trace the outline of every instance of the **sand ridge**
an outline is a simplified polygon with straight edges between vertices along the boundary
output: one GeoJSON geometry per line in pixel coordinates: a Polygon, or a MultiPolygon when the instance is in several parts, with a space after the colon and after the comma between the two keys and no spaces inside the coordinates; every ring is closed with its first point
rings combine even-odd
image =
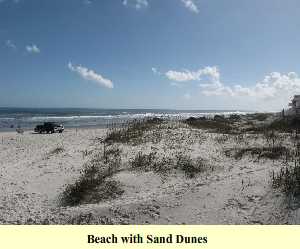
{"type": "Polygon", "coordinates": [[[207,132],[207,131],[180,126],[175,129],[164,129],[157,142],[151,139],[137,145],[121,144],[116,145],[121,149],[122,163],[121,169],[111,177],[120,183],[124,192],[117,198],[105,200],[90,204],[84,204],[72,207],[62,207],[59,202],[59,198],[67,184],[72,184],[78,178],[83,167],[96,153],[102,153],[104,145],[100,142],[107,133],[107,129],[69,129],[61,134],[37,134],[27,131],[22,135],[9,132],[0,133],[0,184],[1,188],[0,199],[0,224],[7,224],[276,224],[299,223],[298,209],[292,215],[287,210],[282,193],[271,188],[270,173],[272,169],[281,167],[279,162],[270,160],[263,160],[257,161],[247,156],[239,160],[226,156],[224,152],[227,148],[241,147],[245,143],[254,145],[266,143],[262,137],[257,138],[251,135],[241,143],[234,143],[235,136],[207,132]],[[149,153],[155,151],[159,157],[168,157],[172,158],[181,152],[186,153],[195,158],[201,156],[209,168],[204,172],[192,178],[177,170],[173,170],[163,175],[150,171],[133,170],[129,165],[138,152],[149,153]],[[57,147],[62,149],[56,152],[57,147]]]}

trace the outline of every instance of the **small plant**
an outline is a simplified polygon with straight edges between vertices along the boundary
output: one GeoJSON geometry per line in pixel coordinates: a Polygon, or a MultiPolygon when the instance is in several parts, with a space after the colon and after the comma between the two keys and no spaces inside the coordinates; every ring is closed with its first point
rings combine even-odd
{"type": "Polygon", "coordinates": [[[255,114],[250,114],[250,115],[253,120],[264,121],[272,115],[273,114],[267,113],[253,113],[255,114]]]}
{"type": "Polygon", "coordinates": [[[155,170],[157,163],[156,152],[152,152],[149,154],[144,154],[141,152],[139,152],[131,162],[131,167],[134,169],[141,169],[145,171],[148,171],[155,170]]]}
{"type": "Polygon", "coordinates": [[[219,144],[223,144],[228,141],[230,137],[228,136],[230,135],[224,134],[221,135],[216,137],[215,138],[214,140],[219,144]]]}
{"type": "Polygon", "coordinates": [[[276,175],[273,171],[272,178],[272,184],[274,188],[280,188],[283,192],[289,196],[298,197],[300,196],[300,165],[298,164],[294,164],[296,165],[292,167],[288,167],[282,168],[276,175]]]}
{"type": "Polygon", "coordinates": [[[58,154],[63,152],[66,150],[61,146],[58,147],[54,149],[49,152],[50,155],[58,154]]]}
{"type": "Polygon", "coordinates": [[[135,142],[133,143],[141,142],[143,136],[145,132],[150,130],[159,125],[162,124],[163,120],[158,118],[144,118],[146,119],[135,120],[125,123],[117,125],[115,124],[111,124],[108,128],[108,132],[106,137],[103,141],[110,144],[113,143],[126,143],[135,142]]]}
{"type": "Polygon", "coordinates": [[[107,169],[101,168],[97,165],[87,165],[85,169],[83,170],[79,179],[74,183],[66,186],[61,198],[61,202],[62,206],[75,206],[80,204],[85,203],[86,197],[87,196],[91,195],[91,192],[96,192],[97,187],[105,182],[105,178],[111,176],[111,172],[107,169]]]}
{"type": "MultiPolygon", "coordinates": [[[[234,149],[233,157],[237,160],[242,158],[244,155],[249,154],[254,157],[255,156],[257,157],[257,161],[258,160],[262,158],[274,159],[272,160],[278,159],[283,156],[288,157],[290,156],[290,152],[289,149],[283,146],[275,146],[273,147],[251,147],[236,149],[234,149]]],[[[232,149],[230,149],[225,151],[225,154],[228,156],[232,155],[231,154],[232,149]]]]}
{"type": "Polygon", "coordinates": [[[97,185],[97,186],[94,190],[94,191],[89,192],[84,196],[83,203],[96,203],[100,201],[116,198],[124,193],[124,191],[121,186],[120,182],[113,180],[103,180],[105,181],[101,184],[97,185]]]}
{"type": "Polygon", "coordinates": [[[240,121],[241,120],[241,116],[237,114],[232,114],[229,116],[229,120],[236,121],[240,121]]]}
{"type": "Polygon", "coordinates": [[[187,119],[184,121],[183,122],[194,128],[201,129],[207,129],[217,133],[229,134],[234,133],[234,131],[230,121],[221,116],[219,116],[215,115],[217,116],[216,118],[212,120],[204,118],[191,118],[187,119]]]}
{"type": "Polygon", "coordinates": [[[165,157],[160,158],[157,156],[157,152],[152,152],[148,154],[142,154],[142,152],[139,152],[131,162],[131,167],[136,170],[151,171],[156,172],[154,173],[164,174],[168,172],[172,169],[173,161],[171,158],[165,157]]]}
{"type": "Polygon", "coordinates": [[[104,162],[107,163],[110,161],[117,163],[120,161],[121,157],[120,158],[121,150],[117,147],[112,147],[106,148],[108,147],[104,146],[103,155],[104,162]]]}
{"type": "Polygon", "coordinates": [[[82,154],[83,158],[88,156],[94,152],[92,150],[88,151],[87,149],[83,151],[82,150],[82,154]]]}
{"type": "Polygon", "coordinates": [[[64,191],[61,196],[61,206],[74,206],[79,205],[85,203],[93,203],[110,198],[113,198],[123,193],[121,188],[118,182],[107,179],[118,171],[121,163],[120,150],[116,149],[111,149],[106,155],[105,159],[102,154],[95,155],[93,159],[87,164],[81,172],[79,179],[75,181],[75,183],[66,186],[64,191]]]}
{"type": "Polygon", "coordinates": [[[92,213],[88,212],[90,213],[82,213],[74,217],[71,217],[67,222],[67,224],[78,225],[92,225],[90,224],[99,225],[112,225],[114,224],[112,219],[110,217],[102,216],[97,216],[92,213]]]}
{"type": "Polygon", "coordinates": [[[188,176],[192,178],[193,177],[197,174],[205,171],[207,167],[205,161],[201,158],[199,157],[193,160],[190,156],[189,156],[181,154],[177,155],[177,160],[176,167],[181,170],[188,176]]]}

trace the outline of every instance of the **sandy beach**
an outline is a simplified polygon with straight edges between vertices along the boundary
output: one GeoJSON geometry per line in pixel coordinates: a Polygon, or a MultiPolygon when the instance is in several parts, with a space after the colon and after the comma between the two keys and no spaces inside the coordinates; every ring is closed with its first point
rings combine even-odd
{"type": "MultiPolygon", "coordinates": [[[[283,166],[285,159],[281,157],[275,160],[263,156],[258,157],[248,152],[238,158],[234,153],[242,148],[265,147],[271,143],[263,134],[244,133],[239,135],[196,128],[181,122],[164,122],[145,130],[138,136],[126,142],[109,140],[106,135],[112,132],[105,129],[68,129],[61,134],[36,134],[30,131],[20,134],[13,132],[0,132],[0,224],[7,224],[300,224],[300,208],[290,208],[284,193],[272,186],[272,172],[278,172],[283,166]],[[92,186],[90,190],[84,189],[89,196],[72,203],[66,190],[77,182],[77,190],[87,172],[88,165],[102,165],[101,168],[112,167],[111,161],[118,164],[117,170],[109,170],[109,174],[102,178],[101,186],[92,186]]],[[[290,136],[281,136],[279,143],[287,148],[293,148],[290,136]]],[[[241,128],[241,121],[233,124],[241,128]]]]}

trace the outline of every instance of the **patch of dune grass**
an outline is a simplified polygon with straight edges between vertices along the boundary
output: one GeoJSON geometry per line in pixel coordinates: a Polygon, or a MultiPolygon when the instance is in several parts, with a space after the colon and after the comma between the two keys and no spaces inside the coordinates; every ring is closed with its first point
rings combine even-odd
{"type": "Polygon", "coordinates": [[[151,171],[164,174],[172,170],[176,169],[184,172],[187,176],[192,178],[197,174],[203,172],[207,169],[206,161],[199,157],[194,159],[193,159],[188,155],[180,153],[174,158],[170,158],[163,156],[164,157],[159,157],[156,152],[152,152],[148,154],[144,154],[140,151],[134,158],[131,162],[131,167],[136,170],[151,171]]]}
{"type": "Polygon", "coordinates": [[[228,134],[234,133],[234,128],[233,130],[232,124],[228,119],[222,118],[211,119],[199,118],[189,118],[184,121],[184,123],[188,124],[190,127],[200,129],[205,129],[210,130],[213,132],[219,133],[228,134]]]}
{"type": "Polygon", "coordinates": [[[183,171],[187,176],[191,178],[195,176],[196,174],[204,172],[207,168],[207,166],[205,160],[200,157],[193,159],[188,155],[182,154],[178,154],[177,157],[176,168],[177,168],[183,171]]]}
{"type": "Polygon", "coordinates": [[[274,188],[278,188],[282,190],[283,192],[289,196],[291,196],[299,198],[300,196],[300,165],[296,164],[295,166],[282,168],[277,174],[273,172],[272,179],[272,184],[274,188]]]}
{"type": "Polygon", "coordinates": [[[247,117],[253,120],[261,121],[265,121],[267,119],[271,116],[273,115],[270,113],[254,113],[252,114],[247,114],[247,117]]]}
{"type": "Polygon", "coordinates": [[[61,146],[59,146],[49,152],[50,155],[58,154],[63,152],[66,150],[61,146]]]}
{"type": "Polygon", "coordinates": [[[105,139],[104,138],[104,142],[109,143],[120,143],[141,142],[142,138],[145,132],[150,130],[152,129],[156,126],[162,124],[163,120],[158,118],[145,118],[147,119],[134,120],[123,124],[118,126],[114,125],[111,125],[108,130],[109,130],[105,139]]]}
{"type": "Polygon", "coordinates": [[[264,123],[259,125],[252,123],[251,123],[250,127],[243,129],[244,132],[260,133],[264,133],[272,131],[276,131],[282,133],[291,133],[295,131],[299,133],[300,129],[300,118],[298,117],[285,117],[283,118],[278,118],[269,123],[264,123]]]}
{"type": "Polygon", "coordinates": [[[131,164],[132,169],[138,170],[149,171],[153,171],[157,173],[165,173],[169,171],[170,171],[172,163],[172,159],[165,157],[159,158],[156,152],[152,152],[148,154],[144,154],[140,152],[132,159],[131,164]]]}
{"type": "Polygon", "coordinates": [[[103,156],[96,155],[84,168],[81,172],[80,176],[74,183],[67,185],[61,196],[60,200],[62,206],[74,206],[86,203],[96,203],[102,200],[113,198],[123,193],[123,192],[119,183],[110,179],[113,174],[117,172],[120,166],[120,154],[114,154],[113,158],[109,157],[104,160],[103,156]]]}
{"type": "Polygon", "coordinates": [[[114,223],[112,218],[110,217],[102,216],[98,216],[90,212],[86,213],[82,213],[74,217],[71,217],[67,222],[67,224],[78,225],[113,225],[114,223]]]}
{"type": "Polygon", "coordinates": [[[272,147],[248,147],[236,149],[230,149],[225,151],[226,156],[230,156],[232,151],[233,151],[233,157],[237,160],[241,159],[243,156],[248,155],[252,155],[250,156],[255,157],[258,159],[265,158],[274,160],[285,156],[286,157],[290,157],[290,150],[287,148],[283,146],[276,146],[272,147]]]}
{"type": "Polygon", "coordinates": [[[141,152],[139,152],[134,158],[131,162],[131,167],[134,169],[141,169],[145,171],[154,170],[155,170],[156,166],[158,162],[157,161],[156,152],[152,152],[148,154],[144,154],[141,152]]]}

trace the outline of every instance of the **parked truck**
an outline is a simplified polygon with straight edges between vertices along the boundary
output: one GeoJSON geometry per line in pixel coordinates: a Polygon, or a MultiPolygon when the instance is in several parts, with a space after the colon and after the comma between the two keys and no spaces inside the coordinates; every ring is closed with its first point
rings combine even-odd
{"type": "Polygon", "coordinates": [[[41,125],[37,125],[34,130],[35,132],[40,133],[56,133],[54,132],[62,133],[64,130],[64,126],[61,124],[59,124],[51,122],[45,122],[45,123],[41,125]]]}

